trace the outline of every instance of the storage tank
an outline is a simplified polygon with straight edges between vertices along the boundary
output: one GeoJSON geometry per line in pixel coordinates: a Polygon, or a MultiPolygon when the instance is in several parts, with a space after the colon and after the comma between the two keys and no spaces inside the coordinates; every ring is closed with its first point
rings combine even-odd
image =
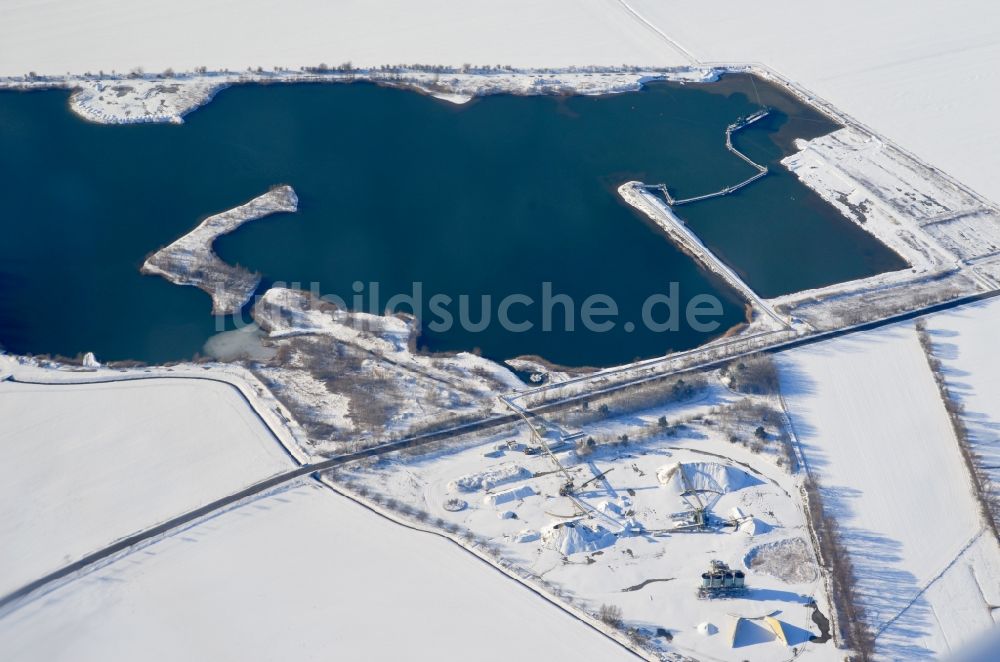
{"type": "Polygon", "coordinates": [[[702,588],[711,588],[711,577],[710,573],[706,572],[701,574],[702,582],[702,588]]]}
{"type": "Polygon", "coordinates": [[[724,577],[723,573],[719,572],[713,572],[711,576],[711,588],[723,588],[724,577]]]}
{"type": "Polygon", "coordinates": [[[745,588],[745,573],[741,571],[737,570],[734,574],[734,588],[745,588]]]}
{"type": "Polygon", "coordinates": [[[723,574],[723,588],[733,588],[735,584],[735,577],[733,572],[729,571],[723,574]]]}

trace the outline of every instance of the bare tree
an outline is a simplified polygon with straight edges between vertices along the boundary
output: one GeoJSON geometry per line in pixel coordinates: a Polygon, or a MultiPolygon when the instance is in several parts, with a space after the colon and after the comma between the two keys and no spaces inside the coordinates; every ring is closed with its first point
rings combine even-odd
{"type": "Polygon", "coordinates": [[[602,604],[599,610],[598,615],[599,620],[608,625],[615,628],[620,628],[622,624],[622,611],[619,606],[610,604],[602,604]]]}

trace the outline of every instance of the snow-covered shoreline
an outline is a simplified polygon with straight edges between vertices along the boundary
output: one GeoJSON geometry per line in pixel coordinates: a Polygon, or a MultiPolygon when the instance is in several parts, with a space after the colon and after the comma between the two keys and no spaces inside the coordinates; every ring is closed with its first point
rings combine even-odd
{"type": "Polygon", "coordinates": [[[827,287],[788,294],[769,301],[778,310],[804,320],[816,329],[833,328],[994,289],[1000,288],[1000,210],[996,205],[896,146],[856,125],[847,124],[844,128],[808,141],[796,141],[799,151],[783,159],[782,164],[842,215],[907,260],[909,267],[827,287]]]}
{"type": "Polygon", "coordinates": [[[247,303],[260,281],[260,275],[222,261],[213,251],[213,243],[220,236],[230,233],[246,223],[279,212],[296,212],[299,200],[290,185],[276,187],[240,206],[208,217],[191,231],[149,257],[140,269],[143,274],[158,275],[177,285],[191,285],[203,290],[212,297],[214,315],[225,315],[235,313],[247,303]]]}
{"type": "Polygon", "coordinates": [[[684,67],[662,68],[612,67],[586,67],[519,69],[507,67],[473,70],[438,67],[393,67],[341,70],[302,70],[172,73],[165,75],[77,76],[34,76],[0,77],[0,90],[71,89],[70,109],[86,120],[106,124],[151,123],[182,123],[184,116],[209,102],[221,89],[239,84],[343,83],[362,82],[412,89],[450,103],[463,104],[477,97],[503,93],[521,95],[554,94],[575,94],[596,95],[635,91],[648,82],[660,80],[688,83],[714,82],[724,71],[718,67],[684,67]]]}

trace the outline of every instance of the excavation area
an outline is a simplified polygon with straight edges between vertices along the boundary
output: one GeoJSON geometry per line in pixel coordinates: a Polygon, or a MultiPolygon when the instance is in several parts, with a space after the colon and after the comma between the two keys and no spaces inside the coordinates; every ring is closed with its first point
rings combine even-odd
{"type": "Polygon", "coordinates": [[[777,395],[757,394],[743,376],[768,365],[755,363],[686,375],[630,393],[604,396],[506,430],[382,456],[342,467],[326,477],[339,488],[414,526],[446,533],[523,582],[593,616],[599,628],[627,637],[634,647],[660,655],[683,654],[699,659],[787,660],[801,653],[808,659],[833,659],[837,653],[813,614],[828,618],[830,606],[803,499],[803,479],[791,429],[777,395]]]}

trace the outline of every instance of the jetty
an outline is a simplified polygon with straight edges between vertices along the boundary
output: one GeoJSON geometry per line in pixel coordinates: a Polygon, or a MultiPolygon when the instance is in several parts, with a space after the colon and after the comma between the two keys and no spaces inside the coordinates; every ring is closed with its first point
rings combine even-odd
{"type": "Polygon", "coordinates": [[[734,147],[732,143],[732,134],[761,120],[770,114],[770,108],[763,108],[744,118],[740,118],[726,127],[725,135],[725,148],[758,171],[756,174],[737,184],[725,187],[717,191],[697,196],[681,199],[672,197],[666,184],[647,185],[648,189],[659,191],[670,206],[677,206],[731,194],[749,185],[768,174],[768,168],[754,161],[734,147]]]}
{"type": "Polygon", "coordinates": [[[645,215],[664,231],[680,249],[692,257],[710,271],[718,275],[743,296],[757,314],[754,316],[764,322],[770,330],[788,330],[791,324],[775,311],[769,303],[763,299],[730,267],[709,249],[685,223],[676,215],[670,205],[664,203],[660,197],[649,191],[650,187],[641,182],[633,181],[619,186],[618,193],[625,202],[645,215]]]}

